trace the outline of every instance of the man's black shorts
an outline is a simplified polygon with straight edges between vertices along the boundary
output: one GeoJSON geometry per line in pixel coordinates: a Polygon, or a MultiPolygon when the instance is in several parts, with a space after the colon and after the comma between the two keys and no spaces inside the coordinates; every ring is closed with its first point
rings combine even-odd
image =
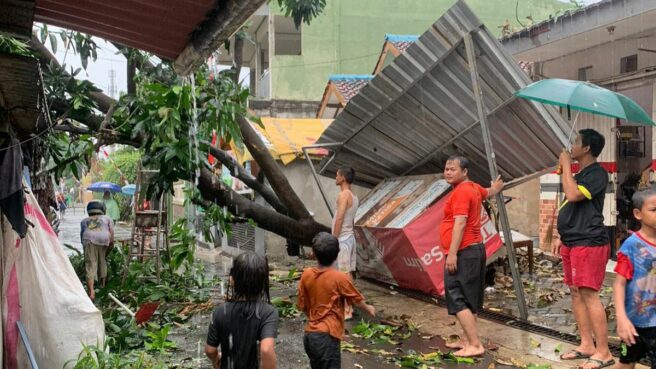
{"type": "Polygon", "coordinates": [[[305,333],[303,341],[305,350],[310,360],[310,365],[312,369],[341,369],[341,342],[327,333],[305,333]]]}
{"type": "Polygon", "coordinates": [[[457,273],[451,274],[445,269],[444,285],[447,307],[449,315],[454,315],[463,310],[468,309],[477,314],[483,306],[486,264],[486,251],[483,244],[474,244],[457,252],[457,273]]]}
{"type": "Polygon", "coordinates": [[[620,355],[620,363],[626,364],[638,362],[644,358],[648,358],[651,362],[651,368],[656,369],[656,327],[643,328],[635,327],[639,337],[635,337],[636,343],[626,348],[626,355],[620,355]]]}

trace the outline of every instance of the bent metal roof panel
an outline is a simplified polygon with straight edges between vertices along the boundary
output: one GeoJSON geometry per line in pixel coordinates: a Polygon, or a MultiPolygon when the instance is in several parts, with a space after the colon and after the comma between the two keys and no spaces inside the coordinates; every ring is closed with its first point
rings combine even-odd
{"type": "Polygon", "coordinates": [[[339,148],[330,147],[336,153],[322,165],[322,175],[332,176],[340,166],[352,166],[356,172],[356,180],[363,185],[373,186],[388,177],[442,172],[446,158],[456,153],[470,158],[470,177],[480,183],[489,183],[490,177],[463,39],[468,32],[472,35],[483,94],[484,104],[498,167],[503,180],[517,183],[555,166],[559,152],[565,145],[569,128],[555,109],[514,97],[513,93],[531,82],[529,78],[464,2],[458,1],[402,54],[378,74],[351,99],[344,110],[320,137],[318,143],[343,143],[339,148]]]}

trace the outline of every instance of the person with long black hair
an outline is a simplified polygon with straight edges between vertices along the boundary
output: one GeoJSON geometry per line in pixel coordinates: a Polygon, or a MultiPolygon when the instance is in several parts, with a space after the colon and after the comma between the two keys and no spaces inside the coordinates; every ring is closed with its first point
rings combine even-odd
{"type": "Polygon", "coordinates": [[[269,285],[269,269],[267,259],[252,252],[246,252],[235,258],[229,275],[230,279],[227,294],[227,302],[219,306],[214,310],[209,328],[205,350],[215,369],[251,369],[255,368],[270,369],[276,369],[275,338],[277,334],[278,311],[270,304],[269,285]]]}

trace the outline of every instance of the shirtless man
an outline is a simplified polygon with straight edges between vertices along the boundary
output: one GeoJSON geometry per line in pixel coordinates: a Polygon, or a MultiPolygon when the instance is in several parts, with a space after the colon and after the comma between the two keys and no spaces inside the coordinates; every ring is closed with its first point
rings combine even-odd
{"type": "MultiPolygon", "coordinates": [[[[340,193],[337,200],[336,207],[336,212],[332,224],[332,235],[338,239],[340,249],[335,266],[341,271],[350,274],[354,279],[356,268],[356,242],[353,229],[355,216],[359,203],[358,198],[352,193],[351,188],[355,173],[353,169],[348,167],[342,167],[338,169],[336,176],[336,185],[340,187],[340,193]]],[[[350,318],[352,314],[352,306],[346,306],[346,319],[350,318]]]]}

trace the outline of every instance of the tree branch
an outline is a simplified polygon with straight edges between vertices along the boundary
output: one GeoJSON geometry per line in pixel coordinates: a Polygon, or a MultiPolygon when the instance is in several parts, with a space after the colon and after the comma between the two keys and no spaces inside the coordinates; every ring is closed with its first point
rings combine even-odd
{"type": "MultiPolygon", "coordinates": [[[[44,68],[52,64],[60,68],[61,68],[61,65],[55,57],[38,39],[35,35],[32,35],[31,41],[30,43],[35,52],[40,63],[44,68]]],[[[110,105],[116,101],[103,93],[102,90],[98,89],[99,90],[90,92],[90,97],[97,105],[100,111],[108,112],[110,105]]],[[[71,75],[64,71],[65,75],[69,76],[71,75]]]]}
{"type": "Polygon", "coordinates": [[[280,201],[273,190],[268,186],[260,182],[241,166],[234,158],[224,151],[212,146],[209,142],[203,141],[202,143],[207,145],[209,149],[209,153],[218,160],[230,170],[231,174],[246,184],[250,188],[259,194],[277,211],[282,214],[287,214],[288,210],[280,201]]]}
{"type": "Polygon", "coordinates": [[[280,200],[289,210],[290,215],[295,219],[300,220],[312,218],[305,206],[287,180],[278,164],[271,155],[268,149],[249,122],[245,117],[239,116],[237,120],[245,144],[253,158],[261,168],[273,189],[280,200]]]}
{"type": "Polygon", "coordinates": [[[248,200],[234,191],[222,185],[220,180],[208,170],[203,168],[200,173],[198,188],[204,198],[215,203],[220,206],[224,206],[234,215],[253,219],[257,224],[261,228],[272,232],[305,245],[311,244],[312,240],[316,233],[324,231],[329,233],[329,228],[316,222],[311,219],[306,219],[302,221],[298,221],[287,216],[281,214],[267,207],[248,200]]]}

